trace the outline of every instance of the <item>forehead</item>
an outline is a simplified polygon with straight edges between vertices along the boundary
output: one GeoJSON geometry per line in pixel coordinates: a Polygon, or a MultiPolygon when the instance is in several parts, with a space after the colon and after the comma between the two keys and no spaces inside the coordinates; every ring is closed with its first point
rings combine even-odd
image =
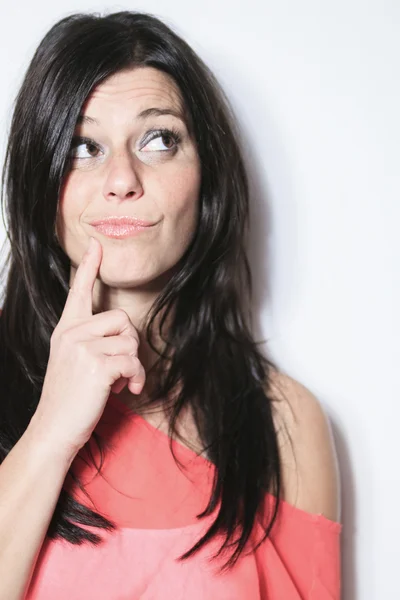
{"type": "Polygon", "coordinates": [[[156,100],[160,106],[164,107],[171,106],[177,109],[183,109],[181,95],[178,87],[172,79],[166,74],[156,69],[149,67],[137,67],[132,69],[121,71],[112,75],[95,87],[88,97],[83,108],[85,112],[106,105],[118,103],[119,104],[142,105],[147,104],[147,101],[156,100]]]}

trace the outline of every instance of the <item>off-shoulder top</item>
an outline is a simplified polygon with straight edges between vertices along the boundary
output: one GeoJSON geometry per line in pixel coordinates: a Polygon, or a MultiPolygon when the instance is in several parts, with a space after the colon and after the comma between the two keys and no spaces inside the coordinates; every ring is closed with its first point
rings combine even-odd
{"type": "MultiPolygon", "coordinates": [[[[282,500],[277,518],[269,536],[258,549],[242,554],[233,569],[221,572],[220,567],[229,555],[222,555],[221,562],[209,560],[220,547],[224,537],[217,537],[190,558],[182,561],[176,560],[194,545],[215,519],[216,513],[199,520],[195,517],[205,509],[211,492],[214,465],[176,440],[172,441],[174,452],[185,468],[178,467],[169,449],[170,437],[126,407],[116,395],[112,393],[95,431],[108,443],[100,475],[88,459],[88,447],[99,464],[100,459],[97,446],[92,439],[77,455],[72,465],[73,472],[78,474],[90,499],[76,485],[68,474],[63,487],[77,499],[112,520],[117,526],[115,531],[85,527],[101,536],[103,540],[98,546],[88,543],[73,545],[63,539],[44,540],[25,600],[220,600],[340,600],[340,536],[342,525],[321,515],[310,514],[282,500]]],[[[259,541],[263,532],[261,520],[255,526],[252,540],[259,541]]],[[[271,512],[275,498],[267,493],[264,507],[271,512]]]]}

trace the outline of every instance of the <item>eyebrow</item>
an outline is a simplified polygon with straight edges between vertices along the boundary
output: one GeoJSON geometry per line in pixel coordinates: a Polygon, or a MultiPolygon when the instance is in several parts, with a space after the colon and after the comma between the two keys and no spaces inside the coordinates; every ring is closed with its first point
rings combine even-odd
{"type": "MultiPolygon", "coordinates": [[[[177,118],[186,124],[186,121],[182,113],[172,108],[160,108],[153,107],[142,110],[136,117],[143,120],[150,117],[157,116],[167,115],[171,115],[177,118]]],[[[100,121],[96,119],[86,115],[79,115],[77,120],[77,124],[85,123],[89,124],[100,125],[100,121]]]]}

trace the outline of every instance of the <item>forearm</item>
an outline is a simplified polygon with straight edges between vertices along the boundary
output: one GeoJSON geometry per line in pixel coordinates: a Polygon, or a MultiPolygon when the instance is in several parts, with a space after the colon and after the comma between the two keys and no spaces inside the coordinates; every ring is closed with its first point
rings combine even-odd
{"type": "Polygon", "coordinates": [[[0,600],[23,600],[27,590],[31,577],[63,484],[73,458],[45,440],[32,421],[27,430],[0,466],[0,600]]]}

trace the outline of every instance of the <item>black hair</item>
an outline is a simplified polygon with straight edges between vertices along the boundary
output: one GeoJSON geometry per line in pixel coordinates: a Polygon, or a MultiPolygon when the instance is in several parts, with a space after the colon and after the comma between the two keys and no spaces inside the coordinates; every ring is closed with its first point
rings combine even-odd
{"type": "MultiPolygon", "coordinates": [[[[51,334],[60,319],[69,289],[70,260],[58,243],[55,230],[59,196],[69,168],[68,154],[80,110],[95,86],[116,72],[137,67],[152,67],[168,75],[178,87],[188,116],[201,164],[198,225],[195,233],[177,268],[149,311],[146,333],[150,344],[155,319],[160,313],[173,315],[167,332],[161,334],[171,352],[160,355],[157,365],[159,377],[151,399],[169,398],[179,385],[170,420],[171,436],[182,409],[190,403],[205,449],[216,468],[213,489],[208,506],[199,518],[210,514],[220,502],[216,519],[201,539],[179,559],[185,560],[218,534],[225,535],[220,551],[234,548],[223,568],[233,567],[248,541],[267,492],[274,495],[276,502],[261,542],[267,538],[278,513],[281,484],[281,472],[278,441],[273,418],[272,375],[279,370],[270,357],[261,352],[251,332],[251,311],[252,277],[246,253],[246,236],[249,218],[249,183],[240,146],[238,128],[231,106],[214,75],[190,46],[170,27],[150,13],[124,11],[103,16],[96,14],[73,14],[57,22],[42,39],[30,63],[15,102],[2,177],[2,205],[6,212],[6,230],[11,249],[4,267],[8,269],[0,328],[0,374],[2,391],[0,405],[0,461],[4,459],[26,429],[38,405],[49,356],[51,334]]],[[[79,524],[114,530],[116,524],[76,501],[62,490],[47,533],[50,538],[63,538],[74,544],[101,542],[101,537],[82,528],[79,524]]]]}

